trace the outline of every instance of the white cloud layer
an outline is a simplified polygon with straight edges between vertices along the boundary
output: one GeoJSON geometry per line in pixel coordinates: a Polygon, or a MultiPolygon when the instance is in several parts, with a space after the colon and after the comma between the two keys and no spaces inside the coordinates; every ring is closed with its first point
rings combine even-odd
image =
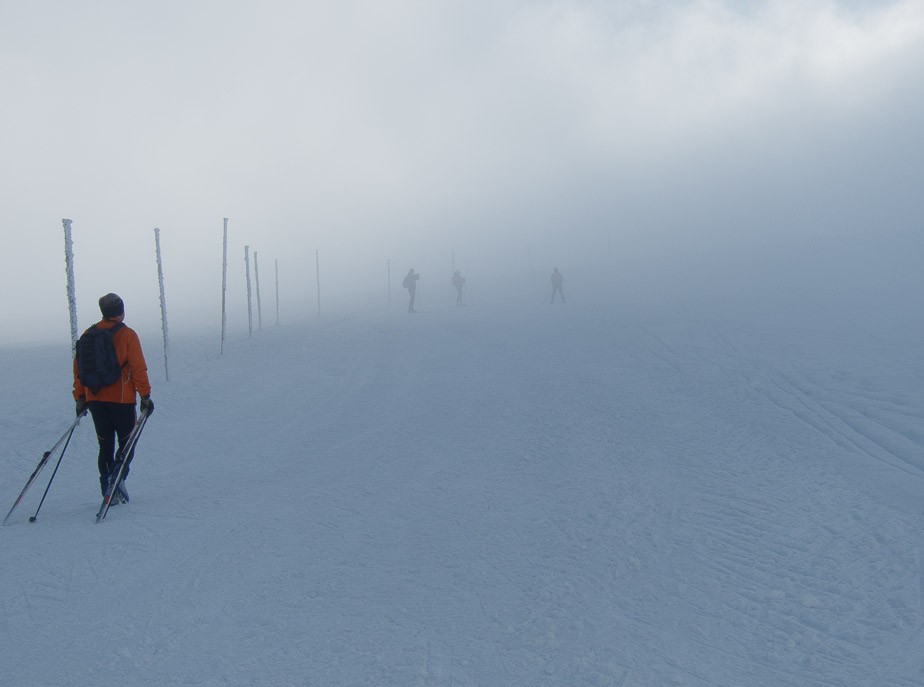
{"type": "MultiPolygon", "coordinates": [[[[169,290],[217,295],[221,217],[230,217],[235,252],[247,243],[266,256],[311,262],[320,247],[346,288],[357,288],[386,261],[441,264],[450,247],[480,259],[483,271],[510,269],[511,252],[531,244],[539,261],[599,259],[601,240],[636,269],[700,258],[745,241],[758,247],[814,237],[861,237],[922,229],[918,189],[924,149],[918,129],[924,109],[924,4],[918,0],[833,2],[630,1],[374,2],[39,2],[2,4],[0,27],[4,203],[0,212],[4,242],[20,264],[0,277],[5,294],[29,285],[42,311],[64,309],[60,218],[73,218],[82,314],[93,310],[97,294],[120,289],[147,303],[150,287],[134,284],[153,264],[153,226],[162,228],[169,290]]],[[[309,269],[287,280],[301,292],[310,288],[309,269]]]]}

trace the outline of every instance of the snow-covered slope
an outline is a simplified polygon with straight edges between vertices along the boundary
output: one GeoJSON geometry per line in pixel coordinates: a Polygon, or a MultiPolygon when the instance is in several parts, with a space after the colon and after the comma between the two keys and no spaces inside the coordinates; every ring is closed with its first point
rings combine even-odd
{"type": "MultiPolygon", "coordinates": [[[[219,358],[217,336],[173,336],[170,384],[164,384],[156,331],[143,331],[158,406],[141,440],[129,483],[132,499],[96,527],[95,439],[89,420],[80,425],[36,523],[28,524],[52,468],[48,468],[0,534],[0,685],[463,685],[914,686],[924,684],[924,576],[921,571],[924,474],[924,382],[920,338],[679,315],[657,319],[569,306],[519,311],[474,307],[330,317],[231,340],[219,358]]],[[[2,347],[0,508],[7,511],[39,458],[71,421],[68,350],[50,347],[2,347]]]]}

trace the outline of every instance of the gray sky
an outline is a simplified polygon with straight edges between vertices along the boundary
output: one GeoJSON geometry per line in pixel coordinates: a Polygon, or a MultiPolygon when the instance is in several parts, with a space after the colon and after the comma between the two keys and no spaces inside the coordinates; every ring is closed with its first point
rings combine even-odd
{"type": "Polygon", "coordinates": [[[528,274],[527,252],[541,278],[559,264],[573,286],[579,274],[612,272],[623,290],[681,290],[723,274],[746,281],[759,273],[772,284],[789,261],[806,273],[825,268],[834,281],[862,273],[869,284],[899,274],[905,289],[923,252],[921,191],[924,167],[924,1],[581,1],[577,0],[262,2],[61,2],[0,0],[1,176],[0,226],[8,260],[0,275],[6,320],[68,336],[61,218],[73,219],[80,327],[93,324],[98,296],[114,289],[139,319],[158,321],[153,227],[161,228],[170,316],[200,313],[219,321],[222,217],[230,218],[230,300],[243,305],[243,245],[258,252],[266,300],[275,259],[279,259],[283,303],[314,298],[314,250],[321,250],[325,294],[377,294],[384,289],[385,260],[392,260],[393,280],[410,266],[447,281],[452,248],[469,275],[528,274]],[[895,246],[857,269],[872,246],[895,246]]]}

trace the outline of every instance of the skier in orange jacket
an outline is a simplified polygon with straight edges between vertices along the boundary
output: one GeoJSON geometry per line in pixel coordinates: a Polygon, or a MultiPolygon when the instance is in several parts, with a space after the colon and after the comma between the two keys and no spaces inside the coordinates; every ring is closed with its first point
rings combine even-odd
{"type": "MultiPolygon", "coordinates": [[[[124,303],[118,295],[111,293],[99,298],[99,305],[103,319],[93,327],[104,329],[118,328],[112,335],[112,341],[121,369],[121,378],[105,387],[89,388],[82,383],[78,375],[78,362],[75,354],[73,369],[73,394],[76,404],[76,415],[82,415],[89,410],[96,430],[99,446],[98,465],[101,488],[104,496],[114,462],[116,438],[121,449],[132,430],[136,420],[135,406],[137,393],[141,398],[140,404],[142,411],[151,414],[155,408],[150,398],[151,388],[147,373],[147,367],[138,335],[129,327],[124,325],[124,303]]],[[[126,457],[123,479],[118,488],[127,502],[128,496],[123,483],[129,472],[132,455],[126,457]]]]}

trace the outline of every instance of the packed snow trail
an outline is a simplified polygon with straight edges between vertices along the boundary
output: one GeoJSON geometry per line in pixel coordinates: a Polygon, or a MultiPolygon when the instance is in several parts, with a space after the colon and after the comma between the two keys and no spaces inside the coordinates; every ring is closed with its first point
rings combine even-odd
{"type": "MultiPolygon", "coordinates": [[[[38,523],[12,522],[0,530],[4,555],[0,562],[0,684],[121,685],[718,685],[911,687],[924,684],[921,542],[923,388],[919,339],[868,338],[695,319],[653,320],[613,313],[585,313],[572,305],[516,313],[482,307],[437,309],[423,317],[366,314],[267,330],[251,338],[229,339],[220,358],[213,336],[171,341],[172,382],[155,384],[157,415],[133,464],[130,505],[116,507],[101,527],[91,525],[98,499],[93,431],[77,433],[38,523]],[[117,618],[100,617],[113,600],[117,618]]],[[[0,496],[11,503],[45,443],[69,417],[67,352],[49,348],[0,350],[0,364],[9,387],[0,416],[6,442],[0,496]]]]}

